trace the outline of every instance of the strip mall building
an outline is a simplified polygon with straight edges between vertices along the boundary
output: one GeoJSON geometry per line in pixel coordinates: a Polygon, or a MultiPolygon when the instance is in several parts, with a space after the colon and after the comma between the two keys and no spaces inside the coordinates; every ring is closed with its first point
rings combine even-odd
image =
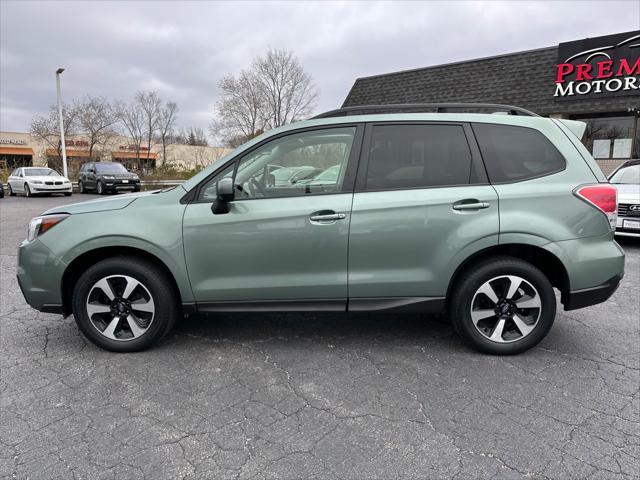
{"type": "Polygon", "coordinates": [[[485,58],[378,75],[357,79],[343,104],[344,107],[366,105],[408,103],[496,103],[520,106],[544,116],[581,120],[588,124],[583,141],[606,175],[627,159],[640,158],[640,30],[617,34],[563,43],[557,46],[485,58]]]}
{"type": "MultiPolygon", "coordinates": [[[[139,171],[141,167],[146,173],[165,163],[161,145],[152,144],[150,151],[142,146],[140,153],[128,137],[114,135],[105,142],[95,146],[90,152],[88,139],[80,134],[70,136],[66,141],[66,150],[69,172],[77,172],[81,164],[90,161],[115,161],[123,164],[132,171],[139,171]]],[[[58,137],[46,141],[25,132],[0,132],[0,169],[12,170],[21,166],[47,166],[61,170],[60,152],[57,147],[58,137]]],[[[190,169],[209,165],[230,150],[219,147],[209,147],[171,144],[167,146],[167,162],[173,166],[183,169],[190,169]]]]}

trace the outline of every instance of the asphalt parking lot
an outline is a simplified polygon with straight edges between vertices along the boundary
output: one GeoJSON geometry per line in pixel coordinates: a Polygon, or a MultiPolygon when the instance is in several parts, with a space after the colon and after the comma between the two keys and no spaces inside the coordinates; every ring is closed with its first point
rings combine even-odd
{"type": "Polygon", "coordinates": [[[82,339],[72,318],[35,312],[25,304],[15,279],[16,247],[23,238],[28,220],[51,206],[89,199],[77,194],[72,197],[0,199],[0,477],[26,479],[331,478],[350,479],[373,478],[537,478],[616,479],[637,478],[640,467],[640,239],[620,240],[627,254],[626,277],[610,302],[583,310],[559,313],[550,335],[537,347],[517,357],[482,356],[463,345],[443,319],[418,316],[277,315],[227,315],[186,319],[157,347],[144,353],[121,355],[103,351],[82,339]]]}

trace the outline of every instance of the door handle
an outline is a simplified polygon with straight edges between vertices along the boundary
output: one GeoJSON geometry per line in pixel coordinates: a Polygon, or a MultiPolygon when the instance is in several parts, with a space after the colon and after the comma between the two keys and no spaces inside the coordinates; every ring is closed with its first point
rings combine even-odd
{"type": "Polygon", "coordinates": [[[315,222],[328,222],[345,219],[347,214],[342,213],[338,213],[331,211],[322,211],[320,212],[314,212],[310,217],[310,221],[315,222]]]}
{"type": "Polygon", "coordinates": [[[486,202],[475,202],[473,203],[455,203],[452,208],[455,210],[473,210],[484,209],[490,207],[490,203],[486,202]]]}

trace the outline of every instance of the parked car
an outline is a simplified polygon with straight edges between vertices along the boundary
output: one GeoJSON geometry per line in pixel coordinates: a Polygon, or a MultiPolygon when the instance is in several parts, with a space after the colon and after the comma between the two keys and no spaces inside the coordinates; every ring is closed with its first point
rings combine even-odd
{"type": "Polygon", "coordinates": [[[123,165],[117,162],[93,162],[83,164],[80,169],[78,177],[78,189],[80,193],[86,193],[90,191],[94,191],[100,195],[108,193],[116,193],[120,191],[127,191],[138,192],[140,189],[140,180],[137,174],[129,172],[123,165]]]}
{"type": "Polygon", "coordinates": [[[640,160],[631,160],[624,163],[610,175],[609,180],[617,189],[618,193],[618,217],[616,225],[616,232],[621,234],[640,235],[640,160]]]}
{"type": "Polygon", "coordinates": [[[4,187],[2,182],[0,180],[0,198],[4,198],[4,187]]]}
{"type": "Polygon", "coordinates": [[[321,171],[319,168],[311,166],[296,166],[292,167],[283,167],[270,171],[275,178],[275,186],[289,186],[298,182],[303,182],[312,178],[321,171]]]}
{"type": "Polygon", "coordinates": [[[22,167],[14,170],[8,178],[7,183],[10,196],[14,196],[19,193],[27,197],[40,194],[45,194],[62,193],[66,196],[72,195],[72,184],[68,178],[64,177],[54,170],[46,167],[22,167]]]}
{"type": "Polygon", "coordinates": [[[184,314],[238,311],[322,311],[447,312],[456,332],[478,349],[492,354],[515,354],[533,347],[545,337],[555,320],[557,288],[565,311],[605,302],[615,291],[624,273],[624,252],[614,240],[617,193],[579,140],[586,126],[583,122],[543,118],[516,107],[508,107],[515,115],[463,113],[385,113],[381,106],[375,115],[351,115],[348,108],[265,132],[175,188],[53,208],[30,221],[27,238],[19,247],[17,277],[26,300],[36,310],[74,315],[78,326],[90,341],[108,350],[126,352],[144,349],[161,339],[184,314]],[[275,184],[264,175],[265,169],[303,156],[310,166],[341,165],[345,173],[333,186],[290,182],[275,184]]]}

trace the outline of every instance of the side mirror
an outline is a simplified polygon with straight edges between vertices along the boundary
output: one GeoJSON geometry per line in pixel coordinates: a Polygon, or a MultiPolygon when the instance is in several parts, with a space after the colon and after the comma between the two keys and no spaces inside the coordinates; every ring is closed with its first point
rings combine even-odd
{"type": "Polygon", "coordinates": [[[223,178],[216,183],[216,199],[212,205],[211,209],[214,214],[225,214],[229,212],[229,202],[234,199],[234,187],[232,178],[223,178]]]}

